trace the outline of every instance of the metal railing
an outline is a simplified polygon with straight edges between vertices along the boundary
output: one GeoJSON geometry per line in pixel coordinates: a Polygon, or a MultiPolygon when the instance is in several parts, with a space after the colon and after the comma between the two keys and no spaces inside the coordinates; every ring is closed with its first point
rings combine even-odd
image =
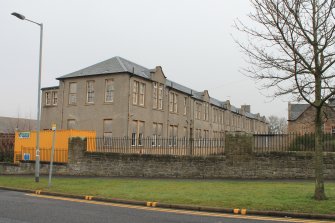
{"type": "Polygon", "coordinates": [[[181,156],[190,155],[195,156],[199,156],[222,155],[224,152],[224,139],[204,139],[172,138],[152,138],[154,137],[138,139],[123,137],[125,138],[117,138],[102,137],[98,138],[87,138],[87,152],[113,153],[136,154],[172,155],[181,156]]]}
{"type": "MultiPolygon", "coordinates": [[[[225,138],[214,138],[208,139],[202,138],[198,139],[180,138],[157,138],[152,137],[136,139],[124,137],[123,138],[98,137],[94,138],[87,138],[87,152],[94,153],[109,153],[132,154],[172,155],[177,156],[217,156],[224,155],[225,149],[225,138]]],[[[279,134],[275,135],[267,134],[259,134],[253,135],[253,140],[251,146],[254,153],[284,152],[299,151],[305,151],[307,152],[315,150],[314,133],[304,135],[291,133],[293,134],[279,134]]],[[[322,135],[323,143],[323,151],[328,152],[335,152],[335,135],[327,134],[322,135]]],[[[20,160],[35,160],[35,147],[21,147],[21,154],[17,154],[20,160]]],[[[55,151],[54,162],[63,163],[68,163],[68,149],[56,148],[55,151]]],[[[51,148],[41,148],[40,153],[41,161],[50,162],[51,148]]]]}
{"type": "MultiPolygon", "coordinates": [[[[311,151],[315,151],[315,134],[313,133],[303,134],[292,133],[288,134],[261,134],[253,135],[253,152],[262,152],[260,153],[269,152],[275,152],[296,151],[304,151],[308,152],[311,151]]],[[[323,152],[335,152],[335,135],[329,134],[323,134],[322,138],[323,146],[323,152]]]]}
{"type": "MultiPolygon", "coordinates": [[[[36,157],[36,148],[32,147],[22,147],[20,157],[22,161],[35,161],[36,157]]],[[[53,161],[56,163],[67,163],[68,161],[68,150],[66,149],[59,148],[55,148],[54,157],[53,161]]],[[[40,148],[40,161],[43,162],[50,162],[51,154],[51,148],[40,148]]]]}

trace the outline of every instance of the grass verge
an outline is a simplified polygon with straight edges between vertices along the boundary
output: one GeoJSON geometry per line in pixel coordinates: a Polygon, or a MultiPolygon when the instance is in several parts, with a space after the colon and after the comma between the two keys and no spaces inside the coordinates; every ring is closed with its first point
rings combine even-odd
{"type": "Polygon", "coordinates": [[[335,182],[326,182],[326,193],[329,199],[325,201],[316,201],[312,199],[314,188],[314,183],[310,181],[244,181],[222,180],[186,180],[164,179],[146,179],[124,178],[84,178],[54,177],[52,183],[52,187],[48,189],[48,181],[47,177],[41,177],[39,183],[34,183],[34,176],[0,176],[0,186],[12,187],[26,189],[49,191],[80,195],[87,195],[104,197],[148,201],[155,201],[164,203],[206,206],[228,208],[246,208],[250,210],[261,210],[284,211],[325,214],[335,214],[335,182]]]}

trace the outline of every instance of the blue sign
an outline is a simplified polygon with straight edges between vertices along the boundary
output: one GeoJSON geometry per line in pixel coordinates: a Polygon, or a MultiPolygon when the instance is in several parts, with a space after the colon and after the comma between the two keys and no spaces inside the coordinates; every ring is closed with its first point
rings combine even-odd
{"type": "Polygon", "coordinates": [[[23,139],[26,138],[30,138],[30,132],[19,132],[18,135],[19,133],[19,138],[23,139]]]}
{"type": "Polygon", "coordinates": [[[27,161],[30,160],[30,153],[24,153],[23,159],[25,160],[23,161],[27,161]]]}

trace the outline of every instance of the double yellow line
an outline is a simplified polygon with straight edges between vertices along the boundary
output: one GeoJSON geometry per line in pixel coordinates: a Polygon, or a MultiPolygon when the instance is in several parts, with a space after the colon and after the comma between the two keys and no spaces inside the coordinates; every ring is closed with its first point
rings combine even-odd
{"type": "Polygon", "coordinates": [[[199,216],[218,217],[230,218],[239,219],[247,219],[265,221],[287,222],[298,223],[325,223],[330,221],[323,221],[309,220],[289,218],[283,218],[265,217],[259,216],[241,215],[225,214],[205,212],[190,211],[184,210],[179,210],[160,208],[155,207],[155,204],[151,204],[153,203],[148,201],[147,206],[141,206],[122,204],[102,202],[100,201],[93,201],[91,196],[86,196],[84,200],[70,198],[41,195],[37,193],[35,194],[26,194],[26,195],[35,197],[51,199],[56,200],[70,201],[71,202],[83,203],[99,205],[117,207],[133,209],[151,211],[180,214],[189,215],[199,216]]]}

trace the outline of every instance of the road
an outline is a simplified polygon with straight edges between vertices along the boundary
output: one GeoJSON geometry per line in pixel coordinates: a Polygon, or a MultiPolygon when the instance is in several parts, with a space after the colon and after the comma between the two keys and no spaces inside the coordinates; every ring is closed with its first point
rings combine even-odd
{"type": "Polygon", "coordinates": [[[146,207],[126,205],[80,200],[56,197],[27,194],[19,192],[0,190],[0,223],[46,223],[50,222],[75,223],[83,223],[87,222],[92,223],[102,223],[106,222],[119,223],[147,223],[151,222],[174,223],[253,223],[276,222],[308,222],[313,223],[321,221],[309,221],[289,219],[282,219],[265,217],[247,216],[242,216],[213,213],[197,212],[146,207]]]}

